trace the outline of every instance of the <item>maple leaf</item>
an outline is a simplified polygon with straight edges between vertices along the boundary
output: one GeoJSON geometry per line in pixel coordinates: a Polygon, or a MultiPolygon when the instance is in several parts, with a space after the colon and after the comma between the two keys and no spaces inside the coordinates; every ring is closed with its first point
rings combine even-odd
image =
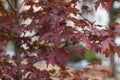
{"type": "Polygon", "coordinates": [[[0,79],[1,78],[4,80],[5,79],[6,80],[10,80],[14,77],[16,76],[17,68],[17,67],[9,62],[9,59],[5,58],[6,57],[1,57],[0,62],[0,70],[2,67],[2,75],[0,75],[0,79]]]}
{"type": "Polygon", "coordinates": [[[71,7],[67,7],[67,11],[70,13],[74,13],[72,14],[77,15],[78,10],[75,8],[71,7]]]}
{"type": "Polygon", "coordinates": [[[13,29],[11,31],[15,33],[17,35],[21,35],[23,31],[23,27],[25,26],[15,25],[17,24],[14,25],[13,24],[11,28],[13,29]]]}
{"type": "Polygon", "coordinates": [[[99,44],[100,51],[106,55],[107,58],[109,54],[109,53],[114,51],[115,49],[116,44],[114,43],[112,38],[108,38],[104,40],[99,44]]]}
{"type": "Polygon", "coordinates": [[[99,43],[92,43],[92,48],[95,52],[99,52],[99,43]]]}
{"type": "Polygon", "coordinates": [[[85,52],[85,48],[81,46],[76,46],[72,48],[72,52],[75,54],[76,53],[80,55],[80,56],[84,56],[85,52]]]}
{"type": "Polygon", "coordinates": [[[91,41],[86,37],[87,36],[81,33],[80,36],[82,40],[86,45],[89,49],[92,49],[91,41]]]}
{"type": "Polygon", "coordinates": [[[34,5],[35,4],[34,0],[26,0],[24,1],[26,5],[34,5]]]}
{"type": "Polygon", "coordinates": [[[52,52],[50,52],[47,54],[49,55],[44,58],[47,60],[47,64],[52,64],[53,65],[57,64],[61,67],[64,68],[65,67],[65,63],[66,59],[65,50],[63,48],[59,48],[55,47],[52,52]]]}
{"type": "Polygon", "coordinates": [[[89,7],[85,5],[84,6],[83,4],[82,9],[88,12],[90,12],[89,7]]]}
{"type": "Polygon", "coordinates": [[[61,37],[59,35],[52,32],[49,32],[45,34],[40,38],[41,42],[42,40],[47,41],[53,43],[54,43],[55,46],[60,46],[61,41],[61,37]]]}
{"type": "Polygon", "coordinates": [[[65,31],[64,31],[60,34],[60,38],[61,37],[66,40],[67,40],[71,39],[69,37],[69,32],[65,31]]]}
{"type": "Polygon", "coordinates": [[[38,70],[34,69],[33,68],[32,73],[29,74],[28,79],[33,80],[43,80],[41,79],[49,80],[49,76],[50,76],[48,72],[48,71],[43,70],[43,71],[38,70]]]}
{"type": "Polygon", "coordinates": [[[111,6],[111,0],[99,0],[95,2],[95,7],[96,11],[97,9],[100,5],[107,11],[109,11],[109,10],[111,6]]]}
{"type": "MultiPolygon", "coordinates": [[[[92,22],[82,16],[84,14],[79,14],[79,10],[76,8],[77,4],[81,2],[81,0],[23,0],[23,3],[20,4],[20,6],[18,5],[19,1],[14,3],[13,4],[8,2],[10,0],[7,0],[4,5],[2,1],[0,4],[0,79],[3,80],[41,80],[45,79],[46,80],[50,80],[49,77],[50,79],[49,71],[41,71],[37,69],[33,66],[33,64],[42,60],[46,60],[47,64],[57,65],[61,67],[64,70],[66,66],[66,61],[67,57],[71,57],[71,58],[75,55],[72,53],[77,53],[80,55],[84,55],[85,51],[85,48],[81,46],[75,45],[81,42],[82,42],[87,45],[85,47],[91,50],[91,49],[96,51],[97,52],[101,52],[108,56],[110,52],[118,52],[119,55],[119,49],[116,49],[116,45],[114,43],[111,38],[114,34],[112,31],[108,30],[98,30],[98,29],[94,27],[94,22],[92,22]],[[14,48],[15,50],[15,55],[11,58],[5,55],[6,45],[3,46],[1,43],[7,43],[12,40],[15,46],[14,48]],[[74,23],[75,24],[75,29],[71,24],[70,26],[66,26],[66,21],[70,21],[74,23]],[[22,5],[22,9],[25,6],[29,6],[29,8],[20,12],[19,11],[21,7],[22,5]],[[70,16],[71,13],[75,15],[79,15],[81,18],[78,19],[74,17],[70,16]],[[33,33],[31,32],[34,31],[33,35],[26,36],[27,32],[33,33]],[[29,24],[21,23],[28,20],[30,20],[29,24]],[[33,9],[35,8],[40,7],[40,10],[36,11],[33,9]],[[76,28],[79,27],[83,30],[79,32],[76,28]],[[13,60],[14,66],[13,64],[9,62],[9,59],[13,60]],[[26,60],[26,64],[22,64],[22,60],[26,60]],[[38,37],[37,40],[33,41],[33,37],[38,37]],[[22,47],[25,43],[27,50],[22,47]],[[70,45],[69,49],[65,46],[69,46],[70,45]],[[7,7],[5,6],[7,3],[7,7]]],[[[111,5],[111,1],[109,0],[99,0],[95,2],[95,6],[96,10],[100,4],[104,9],[108,11],[111,5]]],[[[81,79],[88,80],[82,76],[77,76],[80,74],[75,73],[76,78],[74,80],[81,79]]],[[[60,75],[62,75],[60,79],[64,79],[69,74],[65,72],[60,75]]],[[[112,25],[116,27],[115,31],[119,34],[119,25],[114,24],[112,25]]],[[[81,10],[89,11],[89,7],[87,6],[82,6],[81,10]]],[[[86,72],[90,70],[91,69],[87,68],[80,73],[86,72]]]]}
{"type": "Polygon", "coordinates": [[[82,19],[79,20],[73,17],[68,17],[67,20],[73,21],[75,25],[75,26],[79,26],[83,28],[86,26],[90,26],[89,25],[86,20],[82,19]]]}
{"type": "Polygon", "coordinates": [[[100,30],[96,28],[91,28],[91,32],[93,35],[102,36],[109,36],[109,31],[107,30],[102,29],[100,30]]]}

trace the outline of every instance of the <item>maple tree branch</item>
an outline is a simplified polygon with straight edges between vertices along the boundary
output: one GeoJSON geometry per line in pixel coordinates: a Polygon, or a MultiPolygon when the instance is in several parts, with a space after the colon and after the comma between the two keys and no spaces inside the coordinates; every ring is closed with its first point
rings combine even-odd
{"type": "Polygon", "coordinates": [[[19,11],[24,3],[24,1],[23,1],[18,8],[18,12],[19,11]]]}
{"type": "MultiPolygon", "coordinates": [[[[21,44],[20,46],[21,43],[17,40],[15,40],[15,55],[17,59],[16,60],[17,67],[19,67],[21,63],[21,55],[20,50],[21,44]]],[[[15,3],[15,10],[16,8],[15,15],[15,23],[13,24],[20,24],[19,21],[19,17],[18,4],[18,0],[13,0],[15,1],[14,5],[15,3]]],[[[16,80],[22,80],[22,76],[21,71],[19,68],[17,71],[16,80]]],[[[19,26],[18,25],[18,27],[19,27],[19,26]]]]}
{"type": "Polygon", "coordinates": [[[13,22],[14,22],[14,21],[11,16],[10,16],[6,10],[3,6],[1,2],[0,5],[0,6],[3,10],[8,18],[13,22]]]}
{"type": "MultiPolygon", "coordinates": [[[[114,1],[112,1],[112,3],[109,14],[109,20],[110,18],[109,25],[112,21],[113,23],[116,19],[116,17],[115,17],[117,12],[116,11],[114,7],[114,1]]],[[[115,55],[112,53],[110,53],[110,61],[112,65],[111,69],[112,71],[111,75],[109,76],[114,77],[116,76],[116,67],[114,57],[115,55]]],[[[109,26],[110,30],[114,30],[115,29],[111,26],[109,26]]],[[[118,8],[118,10],[119,10],[119,9],[118,8]]]]}
{"type": "Polygon", "coordinates": [[[90,24],[90,26],[93,26],[95,22],[92,22],[87,19],[80,13],[79,14],[84,20],[90,24]]]}
{"type": "Polygon", "coordinates": [[[14,12],[16,12],[16,9],[15,8],[9,0],[6,0],[7,2],[14,12]]]}
{"type": "Polygon", "coordinates": [[[6,31],[1,28],[0,27],[0,32],[2,32],[9,35],[10,37],[10,34],[6,32],[6,31]]]}
{"type": "Polygon", "coordinates": [[[17,38],[18,37],[15,33],[11,32],[8,32],[3,29],[0,27],[0,32],[2,32],[6,34],[12,38],[17,38]]]}
{"type": "Polygon", "coordinates": [[[15,7],[17,10],[15,12],[15,24],[19,24],[19,15],[18,4],[18,0],[15,0],[15,7]]]}

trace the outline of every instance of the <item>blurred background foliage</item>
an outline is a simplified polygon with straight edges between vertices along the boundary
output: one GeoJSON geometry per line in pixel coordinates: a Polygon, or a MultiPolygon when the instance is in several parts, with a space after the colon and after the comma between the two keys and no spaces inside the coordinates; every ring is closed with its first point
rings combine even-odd
{"type": "Polygon", "coordinates": [[[78,62],[83,60],[87,60],[89,62],[99,59],[99,58],[100,57],[96,56],[96,52],[91,50],[86,49],[85,51],[85,55],[84,56],[80,56],[79,54],[74,53],[75,55],[73,56],[75,56],[73,60],[72,61],[69,57],[68,60],[69,61],[78,62]]]}

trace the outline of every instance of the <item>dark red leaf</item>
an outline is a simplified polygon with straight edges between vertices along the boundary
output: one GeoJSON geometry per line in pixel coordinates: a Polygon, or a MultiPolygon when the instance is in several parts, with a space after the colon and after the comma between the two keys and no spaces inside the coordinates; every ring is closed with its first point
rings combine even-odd
{"type": "Polygon", "coordinates": [[[57,34],[50,32],[45,34],[40,38],[41,42],[42,40],[47,41],[51,43],[54,43],[55,46],[60,46],[61,41],[61,37],[57,34]]]}
{"type": "Polygon", "coordinates": [[[97,9],[100,5],[107,11],[109,11],[109,10],[111,6],[111,0],[99,0],[95,2],[95,7],[96,11],[97,9]]]}
{"type": "Polygon", "coordinates": [[[86,45],[89,49],[92,49],[91,42],[86,36],[87,35],[82,34],[80,35],[82,39],[82,40],[86,45]]]}
{"type": "Polygon", "coordinates": [[[113,51],[114,50],[116,45],[114,44],[116,43],[114,43],[112,38],[108,38],[106,39],[99,44],[100,50],[100,51],[106,55],[108,58],[109,53],[113,51]]]}
{"type": "Polygon", "coordinates": [[[65,50],[61,48],[57,48],[57,47],[53,49],[53,51],[48,53],[48,56],[45,57],[46,61],[47,59],[47,64],[49,64],[49,63],[53,65],[58,64],[60,67],[65,68],[65,63],[66,59],[65,50]]]}
{"type": "Polygon", "coordinates": [[[80,55],[80,56],[84,56],[85,52],[85,48],[81,46],[76,46],[72,48],[72,50],[73,54],[77,54],[76,53],[80,55]]]}

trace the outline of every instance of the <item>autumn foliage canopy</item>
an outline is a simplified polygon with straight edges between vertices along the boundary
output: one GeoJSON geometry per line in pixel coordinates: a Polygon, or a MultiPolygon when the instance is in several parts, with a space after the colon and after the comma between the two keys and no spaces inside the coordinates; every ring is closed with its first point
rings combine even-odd
{"type": "MultiPolygon", "coordinates": [[[[47,65],[50,64],[54,65],[58,65],[63,71],[66,67],[66,61],[68,57],[74,59],[74,55],[77,54],[84,56],[85,52],[86,49],[95,51],[97,53],[99,52],[103,54],[107,57],[108,57],[111,52],[114,53],[118,53],[119,56],[120,54],[120,50],[116,45],[114,42],[114,37],[119,35],[120,32],[116,30],[115,31],[108,29],[110,28],[103,29],[99,29],[96,27],[103,27],[99,24],[95,24],[95,22],[94,21],[90,21],[86,18],[83,16],[82,11],[84,11],[88,13],[90,13],[89,7],[87,5],[83,5],[79,8],[75,7],[80,3],[81,3],[81,0],[35,0],[24,0],[20,2],[18,1],[20,0],[0,0],[0,79],[5,80],[50,80],[49,76],[51,72],[45,71],[41,71],[32,66],[36,63],[40,61],[46,60],[47,65]],[[7,47],[7,42],[12,41],[15,46],[15,54],[11,57],[6,53],[7,47]],[[26,6],[30,8],[24,10],[22,6],[26,6]],[[74,26],[70,25],[69,24],[70,21],[74,23],[74,26]],[[71,45],[72,45],[71,50],[67,47],[71,45]],[[86,46],[82,46],[82,45],[78,43],[82,43],[86,46]],[[79,16],[79,19],[75,17],[73,17],[75,16],[79,16]],[[29,33],[31,35],[26,35],[29,33]],[[70,14],[74,15],[74,16],[70,16],[72,15],[70,14]],[[5,6],[8,5],[8,7],[5,6]],[[37,10],[34,9],[36,8],[37,10]]],[[[113,0],[98,0],[94,3],[95,11],[101,5],[108,13],[112,3],[111,1],[113,0]]],[[[118,30],[120,27],[120,24],[118,22],[117,26],[118,30]]]]}

